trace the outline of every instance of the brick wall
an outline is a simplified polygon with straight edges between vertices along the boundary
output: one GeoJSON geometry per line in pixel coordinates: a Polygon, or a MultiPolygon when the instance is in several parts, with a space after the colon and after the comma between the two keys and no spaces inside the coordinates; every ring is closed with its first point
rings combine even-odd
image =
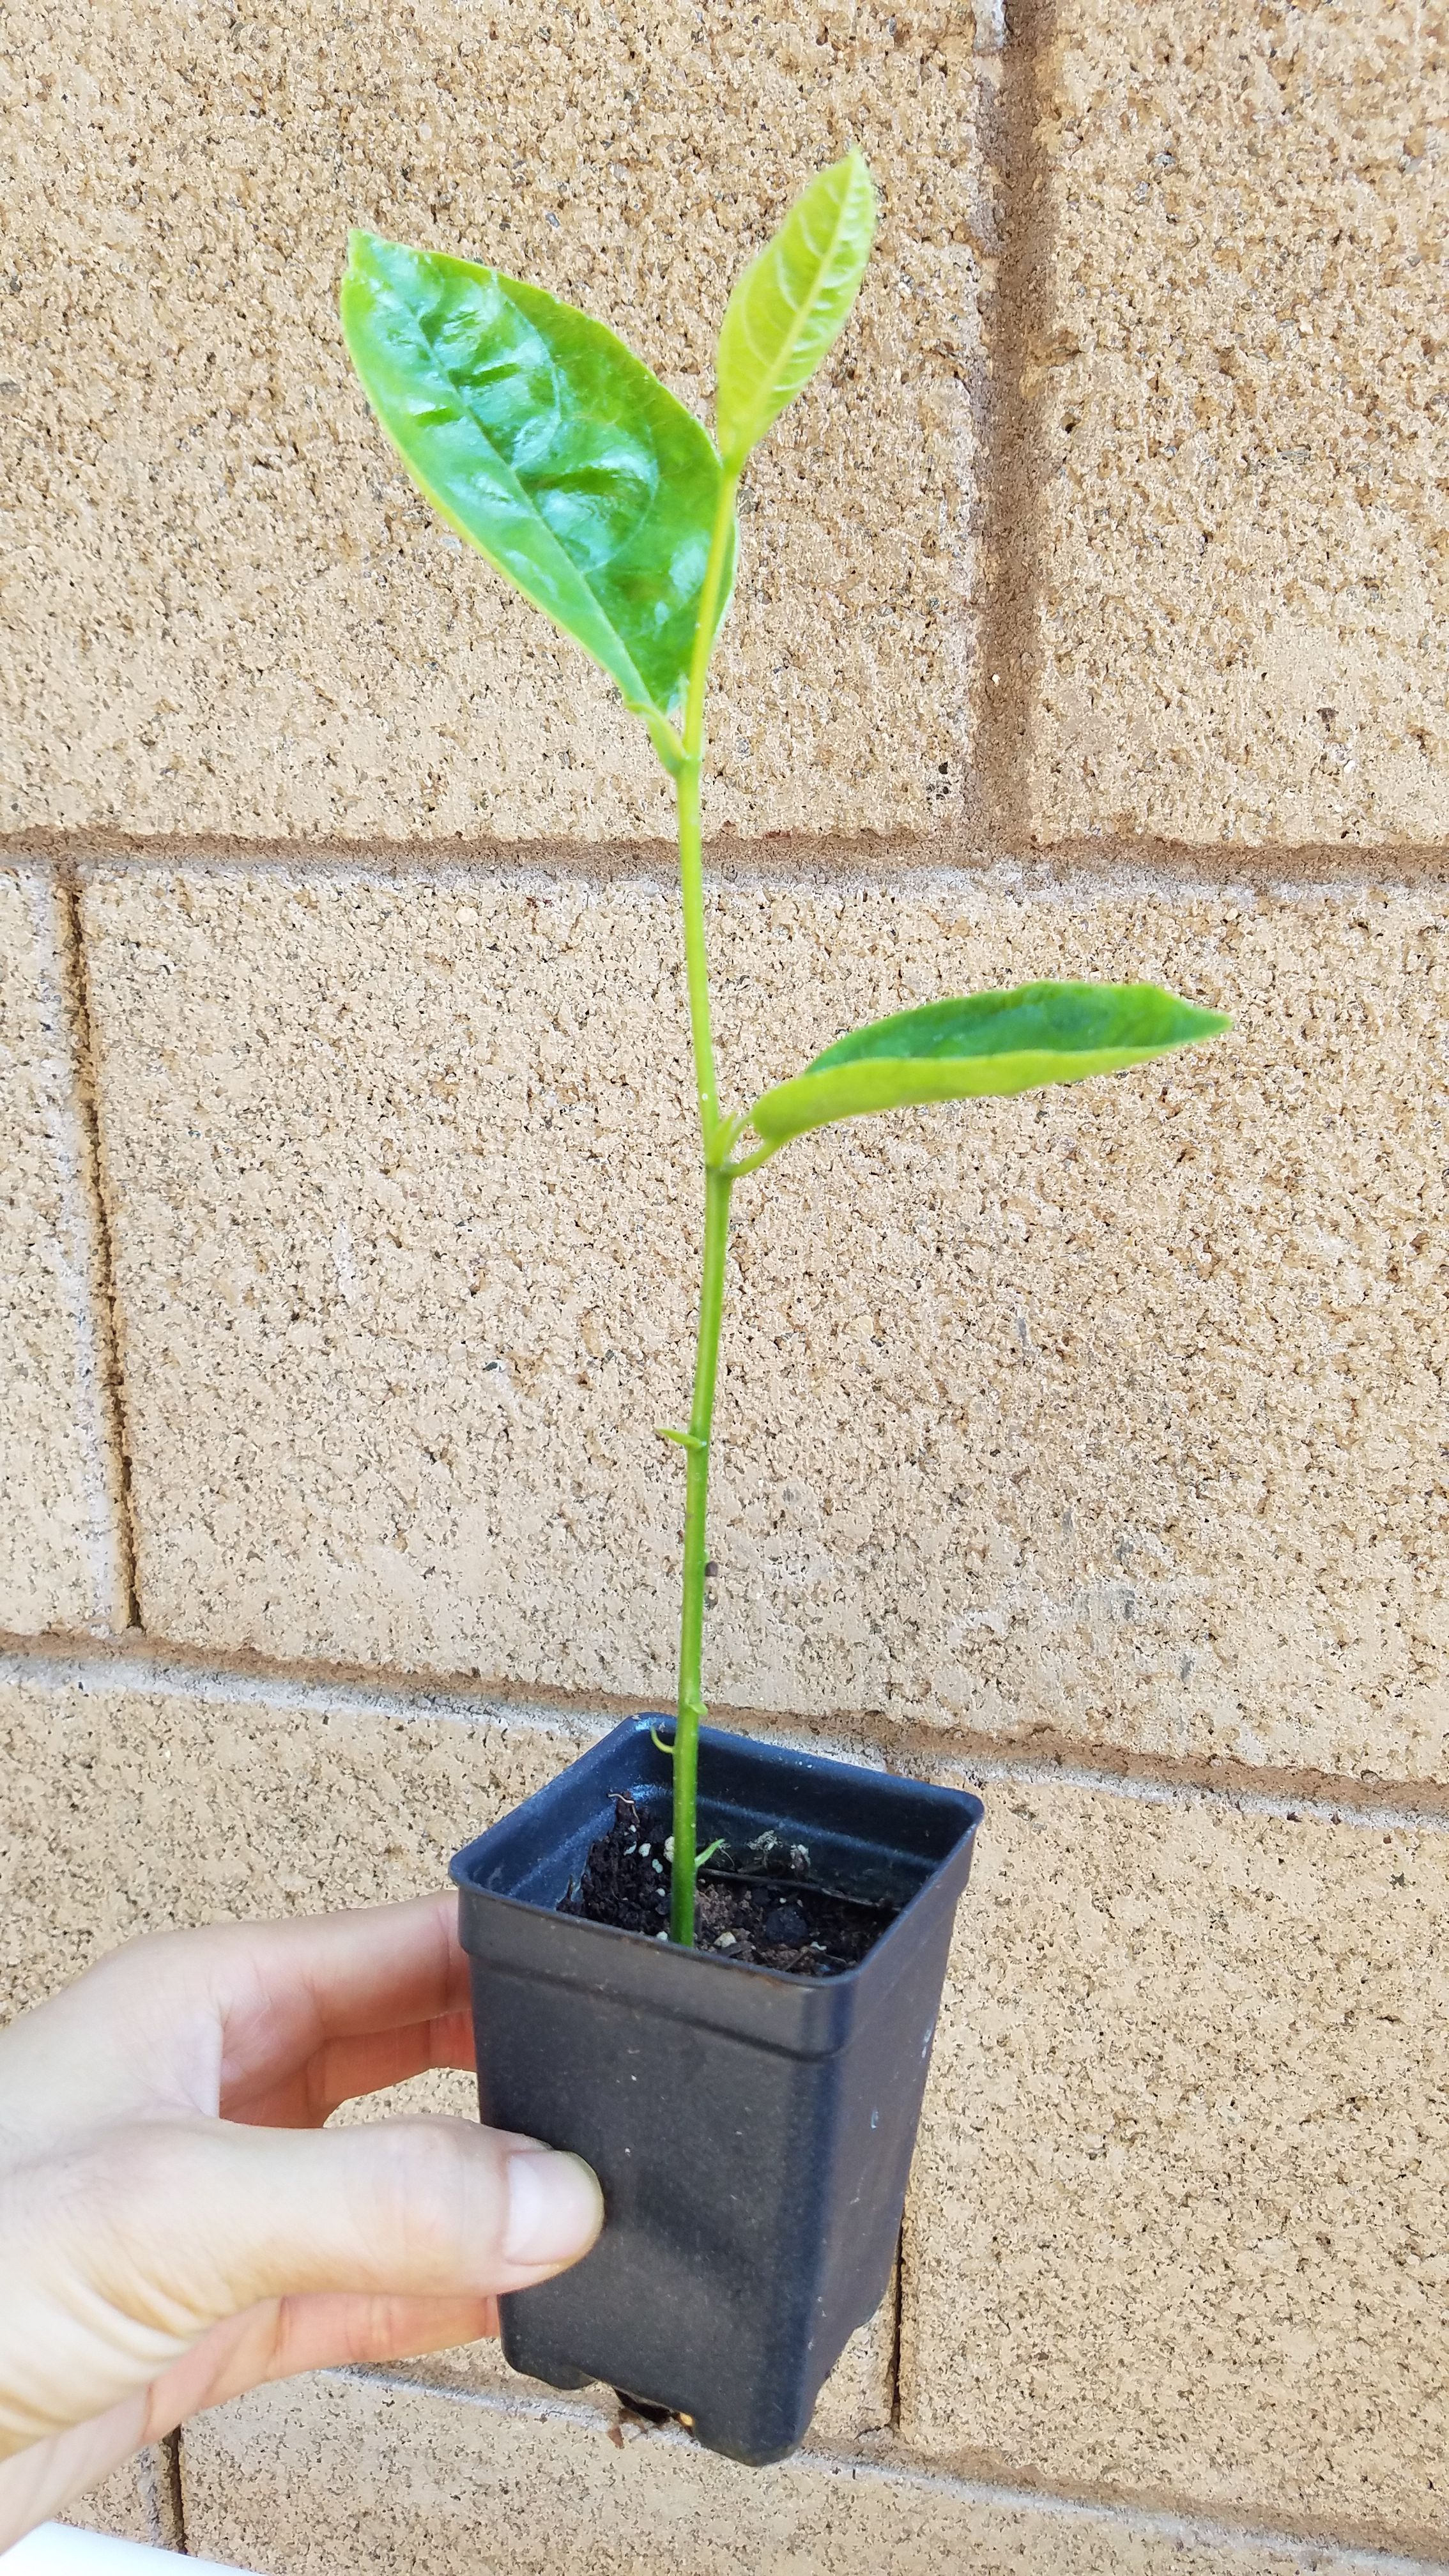
{"type": "Polygon", "coordinates": [[[708,1680],[719,1713],[986,1789],[989,1819],[958,1942],[892,2301],[845,2358],[799,2459],[754,2475],[512,2379],[490,2351],[271,2390],[205,2419],[81,2511],[276,2576],[549,2572],[1155,2575],[1449,2556],[1444,2379],[1449,2118],[1439,1975],[1449,1875],[1444,1243],[1449,796],[1444,218],[1449,49],[1435,13],[1389,0],[1061,0],[1057,8],[651,6],[16,0],[2,54],[11,218],[0,411],[14,579],[0,777],[0,1051],[7,1105],[0,1280],[12,1365],[0,1387],[0,1985],[13,2010],[138,1926],[406,1893],[615,1714],[668,1691],[681,1489],[649,1426],[680,1406],[695,1258],[691,1104],[664,783],[604,683],[426,515],[345,372],[333,297],[348,222],[488,254],[598,312],[701,409],[727,283],[808,170],[859,139],[883,184],[883,239],[841,356],[761,459],[719,673],[708,801],[721,1050],[737,1098],[871,1013],[1028,974],[1152,975],[1237,1015],[1230,1043],[1090,1089],[874,1122],[800,1145],[741,1206],[730,1281],[708,1680]]]}

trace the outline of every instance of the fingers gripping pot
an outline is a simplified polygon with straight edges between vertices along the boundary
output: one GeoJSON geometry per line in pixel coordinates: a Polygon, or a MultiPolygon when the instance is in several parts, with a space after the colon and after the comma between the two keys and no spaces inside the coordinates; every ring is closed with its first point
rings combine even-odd
{"type": "Polygon", "coordinates": [[[705,1729],[701,1737],[702,1837],[742,1849],[769,1830],[807,1846],[813,1881],[900,1910],[857,1967],[828,1980],[789,1976],[556,1911],[624,1793],[648,1810],[668,1804],[671,1766],[646,1717],[626,1723],[455,1858],[462,1944],[470,1957],[482,2118],[582,2154],[600,2176],[608,2219],[599,2246],[572,2271],[501,2301],[504,2355],[516,2369],[564,2389],[603,2379],[632,2398],[688,2416],[706,2446],[752,2465],[783,2458],[804,2436],[821,2386],[851,2333],[873,2313],[889,2283],[953,1923],[983,1808],[975,1797],[705,1729]]]}

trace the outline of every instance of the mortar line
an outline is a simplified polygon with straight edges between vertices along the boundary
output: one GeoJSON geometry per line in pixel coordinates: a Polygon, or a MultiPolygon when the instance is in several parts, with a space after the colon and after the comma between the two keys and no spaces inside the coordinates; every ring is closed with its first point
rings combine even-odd
{"type": "MultiPolygon", "coordinates": [[[[1009,2514],[1035,2514],[1064,2523],[1104,2526],[1125,2536],[1223,2552],[1266,2552],[1313,2575],[1330,2555],[1335,2568],[1361,2576],[1449,2576],[1449,2563],[1379,2545],[1337,2539],[1327,2532],[1221,2517],[1179,2505],[1089,2496],[965,2475],[900,2456],[811,2447],[794,2453],[763,2474],[787,2479],[795,2467],[857,2481],[865,2477],[1009,2514]]],[[[598,2404],[523,2388],[463,2388],[407,2378],[405,2369],[341,2365],[320,2374],[330,2380],[367,2388],[381,2387],[515,2420],[564,2421],[594,2429],[608,2420],[598,2404]]],[[[662,2424],[634,2436],[698,2458],[698,2447],[684,2430],[662,2424]]]]}
{"type": "MultiPolygon", "coordinates": [[[[856,886],[906,892],[921,884],[1014,870],[1032,882],[1070,886],[1111,881],[1218,895],[1304,886],[1342,889],[1449,885],[1449,844],[1266,843],[1261,845],[1201,844],[1118,834],[1040,841],[984,823],[979,830],[965,821],[936,832],[816,836],[797,831],[748,840],[720,834],[705,844],[706,871],[711,884],[831,890],[856,886]]],[[[644,835],[613,841],[472,839],[430,843],[371,836],[313,840],[38,831],[0,834],[0,864],[152,873],[295,873],[301,880],[364,873],[448,883],[479,872],[526,882],[576,879],[598,887],[637,880],[669,886],[677,863],[671,844],[644,835]]]]}
{"type": "Polygon", "coordinates": [[[1050,247],[1050,224],[1037,137],[1036,71],[1048,33],[1048,0],[1007,0],[996,111],[986,123],[985,154],[995,171],[1000,209],[998,267],[986,325],[988,371],[982,521],[985,592],[976,650],[975,733],[976,802],[986,836],[1005,843],[1029,831],[1029,720],[1041,659],[1038,606],[1041,575],[1040,530],[1042,473],[1036,412],[1024,389],[1034,341],[1033,317],[1042,311],[1050,247]]]}
{"type": "MultiPolygon", "coordinates": [[[[976,281],[973,345],[954,370],[966,420],[955,437],[958,522],[949,551],[957,572],[951,610],[943,632],[939,691],[952,728],[952,789],[928,844],[989,836],[992,822],[990,800],[982,794],[981,734],[982,668],[991,618],[992,586],[991,512],[993,440],[992,334],[999,302],[1002,186],[999,140],[1007,31],[1004,0],[957,0],[949,13],[955,32],[964,18],[972,22],[969,117],[973,125],[974,169],[965,221],[957,235],[969,245],[976,281]]],[[[906,836],[914,847],[921,835],[906,836]]]]}
{"type": "Polygon", "coordinates": [[[163,2437],[160,2448],[167,2487],[167,2498],[175,2539],[167,2545],[177,2554],[191,2554],[187,2537],[181,2449],[181,2427],[163,2437]]]}
{"type": "MultiPolygon", "coordinates": [[[[1120,1748],[940,1733],[848,1711],[815,1718],[715,1703],[711,1723],[846,1759],[879,1757],[883,1768],[908,1776],[954,1777],[973,1785],[1070,1788],[1146,1804],[1219,1806],[1283,1819],[1395,1831],[1449,1832],[1449,1783],[1355,1780],[1350,1776],[1135,1754],[1120,1748]]],[[[391,1668],[299,1666],[241,1654],[232,1659],[134,1632],[123,1638],[0,1635],[0,1686],[131,1690],[160,1697],[326,1715],[373,1716],[405,1723],[445,1720],[464,1725],[549,1733],[587,1742],[648,1705],[648,1695],[549,1692],[449,1675],[408,1675],[391,1668]]]]}
{"type": "Polygon", "coordinates": [[[76,1112],[84,1134],[95,1245],[98,1295],[97,1332],[103,1356],[107,1406],[115,1466],[119,1520],[118,1536],[128,1629],[141,1626],[138,1584],[139,1528],[134,1494],[119,1321],[121,1311],[99,1115],[94,1014],[91,1005],[89,966],[79,884],[74,869],[66,868],[59,873],[78,1041],[75,1083],[76,1112]]]}
{"type": "Polygon", "coordinates": [[[890,2428],[899,2437],[901,2422],[901,2376],[905,2305],[906,2232],[909,2214],[909,2193],[897,2238],[895,2261],[892,2279],[892,2299],[893,2305],[891,2347],[889,2366],[890,2428]]]}
{"type": "Polygon", "coordinates": [[[86,1539],[92,1618],[109,1630],[124,1629],[136,1620],[132,1543],[117,1385],[108,1233],[101,1201],[92,1105],[88,1093],[89,1030],[72,889],[65,873],[32,868],[26,872],[42,1015],[52,1038],[52,1053],[42,1069],[47,1135],[59,1201],[59,1221],[46,1247],[71,1330],[75,1425],[85,1487],[86,1539]]]}

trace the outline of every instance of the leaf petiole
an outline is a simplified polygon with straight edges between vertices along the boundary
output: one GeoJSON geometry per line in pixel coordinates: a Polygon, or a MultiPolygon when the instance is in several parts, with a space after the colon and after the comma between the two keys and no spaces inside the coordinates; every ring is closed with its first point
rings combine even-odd
{"type": "Polygon", "coordinates": [[[677,779],[686,763],[687,755],[680,737],[672,723],[655,708],[641,707],[630,711],[641,713],[660,762],[670,776],[677,779]]]}
{"type": "MultiPolygon", "coordinates": [[[[724,1167],[729,1178],[733,1181],[758,1170],[771,1160],[780,1149],[780,1141],[765,1144],[755,1149],[741,1161],[729,1163],[724,1167]]],[[[741,1125],[748,1123],[746,1118],[741,1125]]]]}
{"type": "Polygon", "coordinates": [[[728,1169],[728,1157],[749,1123],[750,1112],[746,1108],[723,1120],[716,1132],[713,1150],[709,1159],[714,1169],[728,1169]]]}

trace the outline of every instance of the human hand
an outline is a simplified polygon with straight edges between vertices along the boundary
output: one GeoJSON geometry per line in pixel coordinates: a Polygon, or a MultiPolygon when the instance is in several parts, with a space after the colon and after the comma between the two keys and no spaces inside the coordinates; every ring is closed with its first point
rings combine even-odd
{"type": "Polygon", "coordinates": [[[367,1911],[154,1936],[120,1950],[0,2036],[0,2551],[131,2454],[197,2412],[261,2382],[316,2368],[432,2350],[497,2331],[495,2295],[549,2278],[591,2247],[603,2218],[596,2179],[579,2160],[459,2118],[413,2117],[313,2134],[340,2103],[434,2067],[474,2064],[465,1962],[453,1932],[453,1899],[442,1896],[367,1911]]]}

